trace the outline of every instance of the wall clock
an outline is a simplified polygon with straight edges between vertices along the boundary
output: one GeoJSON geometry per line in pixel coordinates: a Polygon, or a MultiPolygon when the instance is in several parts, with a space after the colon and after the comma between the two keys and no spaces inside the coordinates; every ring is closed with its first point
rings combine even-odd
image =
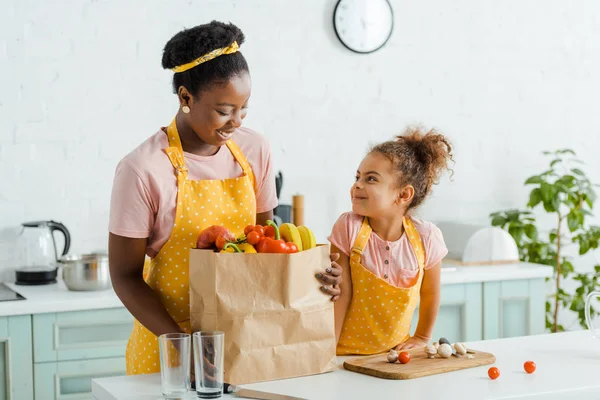
{"type": "Polygon", "coordinates": [[[336,5],[333,15],[333,22],[336,34],[341,43],[350,50],[357,53],[371,53],[383,47],[390,37],[393,29],[393,10],[391,5],[388,0],[339,0],[336,5]]]}

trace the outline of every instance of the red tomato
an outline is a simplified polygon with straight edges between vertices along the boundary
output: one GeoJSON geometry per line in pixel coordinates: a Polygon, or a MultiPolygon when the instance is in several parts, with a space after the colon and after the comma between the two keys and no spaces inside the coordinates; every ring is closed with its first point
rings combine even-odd
{"type": "Polygon", "coordinates": [[[254,225],[253,231],[258,233],[261,237],[264,236],[265,236],[265,230],[263,226],[257,225],[255,227],[254,225]]]}
{"type": "Polygon", "coordinates": [[[409,361],[410,363],[411,358],[410,354],[407,352],[401,352],[398,357],[398,360],[403,364],[407,364],[409,361]]]}
{"type": "Polygon", "coordinates": [[[272,238],[276,237],[275,236],[275,228],[272,226],[270,225],[266,227],[264,231],[264,236],[272,238]]]}
{"type": "Polygon", "coordinates": [[[248,233],[246,238],[248,243],[252,245],[254,245],[258,244],[261,238],[260,234],[254,231],[248,233]]]}
{"type": "Polygon", "coordinates": [[[254,227],[253,225],[249,225],[247,226],[246,226],[244,230],[244,234],[247,235],[252,231],[253,231],[254,227]]]}
{"type": "Polygon", "coordinates": [[[498,368],[496,367],[491,367],[488,371],[488,376],[493,380],[497,379],[500,375],[500,372],[498,368]]]}
{"type": "Polygon", "coordinates": [[[528,361],[524,363],[524,370],[529,374],[533,373],[536,369],[536,364],[532,361],[528,361]]]}

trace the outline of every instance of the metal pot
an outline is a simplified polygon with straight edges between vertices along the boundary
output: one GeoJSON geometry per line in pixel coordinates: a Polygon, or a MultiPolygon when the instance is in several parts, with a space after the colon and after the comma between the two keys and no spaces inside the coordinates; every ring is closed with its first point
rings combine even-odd
{"type": "Polygon", "coordinates": [[[109,270],[108,255],[100,253],[93,253],[91,254],[83,254],[79,255],[75,254],[66,255],[58,260],[58,265],[62,267],[62,278],[69,290],[78,291],[89,291],[106,290],[112,287],[109,270]]]}

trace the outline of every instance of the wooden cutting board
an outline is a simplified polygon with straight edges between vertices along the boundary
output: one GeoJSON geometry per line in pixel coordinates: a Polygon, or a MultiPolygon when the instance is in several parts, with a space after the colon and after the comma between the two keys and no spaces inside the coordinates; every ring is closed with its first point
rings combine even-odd
{"type": "Polygon", "coordinates": [[[493,354],[478,351],[470,349],[474,358],[470,359],[466,356],[452,356],[446,359],[442,358],[438,355],[432,359],[428,359],[422,347],[417,349],[412,349],[408,351],[411,355],[411,360],[408,364],[394,363],[387,362],[387,353],[373,356],[367,356],[359,357],[347,360],[343,363],[345,369],[352,371],[385,379],[400,380],[405,380],[481,366],[488,365],[494,363],[496,359],[493,354]]]}

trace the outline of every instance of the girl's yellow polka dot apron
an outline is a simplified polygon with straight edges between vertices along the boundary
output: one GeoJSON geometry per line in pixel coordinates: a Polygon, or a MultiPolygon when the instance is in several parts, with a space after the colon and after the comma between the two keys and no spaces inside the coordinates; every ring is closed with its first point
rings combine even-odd
{"type": "MultiPolygon", "coordinates": [[[[221,225],[226,227],[236,236],[243,233],[245,226],[256,223],[256,201],[254,189],[254,176],[248,161],[234,142],[230,139],[226,144],[243,171],[242,177],[219,180],[189,180],[181,143],[174,119],[167,129],[169,145],[165,150],[175,170],[178,190],[175,221],[170,238],[151,261],[144,280],[159,295],[162,302],[169,313],[185,332],[190,333],[190,318],[188,264],[189,249],[195,245],[198,234],[203,229],[212,225],[221,225]]],[[[160,371],[160,362],[157,337],[136,320],[127,346],[126,355],[126,366],[127,374],[136,374],[155,373],[160,371]]]]}
{"type": "Polygon", "coordinates": [[[370,271],[361,264],[361,255],[368,241],[372,231],[367,218],[364,218],[361,229],[353,245],[350,263],[353,290],[351,303],[348,310],[337,347],[337,355],[359,354],[364,355],[385,352],[410,338],[410,325],[419,297],[425,259],[425,251],[419,234],[409,218],[405,216],[403,223],[405,232],[418,261],[419,268],[418,277],[414,285],[409,288],[400,288],[390,284],[370,271]]]}

